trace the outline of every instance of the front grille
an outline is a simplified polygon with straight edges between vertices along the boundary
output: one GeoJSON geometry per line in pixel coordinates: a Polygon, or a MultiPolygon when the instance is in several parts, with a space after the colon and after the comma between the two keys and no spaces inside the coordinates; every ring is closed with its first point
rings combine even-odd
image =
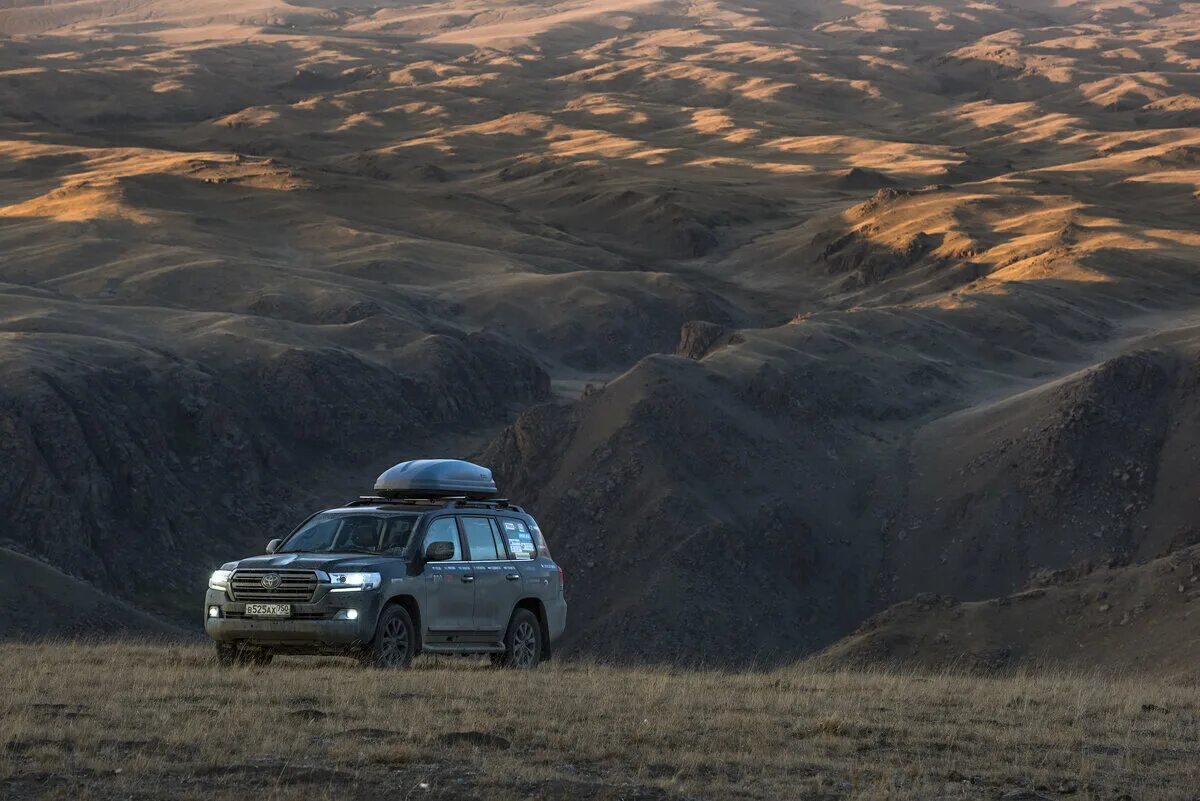
{"type": "Polygon", "coordinates": [[[240,602],[285,602],[310,603],[317,589],[317,579],[315,571],[255,569],[235,571],[230,581],[230,588],[233,599],[240,602]],[[277,574],[281,580],[277,587],[269,589],[262,585],[262,578],[270,574],[277,574]]]}

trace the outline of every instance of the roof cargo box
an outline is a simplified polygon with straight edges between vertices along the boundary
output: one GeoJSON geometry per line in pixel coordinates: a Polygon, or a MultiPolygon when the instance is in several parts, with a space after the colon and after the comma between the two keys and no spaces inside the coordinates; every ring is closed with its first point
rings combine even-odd
{"type": "Polygon", "coordinates": [[[382,497],[393,498],[431,498],[449,496],[463,496],[474,499],[490,498],[497,495],[497,488],[490,469],[466,461],[450,459],[423,459],[399,463],[381,474],[375,483],[375,492],[382,497]]]}

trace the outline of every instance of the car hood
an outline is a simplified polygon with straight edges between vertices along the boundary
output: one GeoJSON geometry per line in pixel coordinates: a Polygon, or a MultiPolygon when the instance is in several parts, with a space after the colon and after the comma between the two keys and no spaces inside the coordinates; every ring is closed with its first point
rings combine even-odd
{"type": "Polygon", "coordinates": [[[400,557],[384,557],[352,553],[348,554],[326,553],[286,553],[260,556],[243,559],[233,564],[234,569],[244,569],[321,570],[327,572],[340,572],[373,571],[378,569],[380,565],[387,563],[393,564],[397,561],[401,561],[400,557]]]}

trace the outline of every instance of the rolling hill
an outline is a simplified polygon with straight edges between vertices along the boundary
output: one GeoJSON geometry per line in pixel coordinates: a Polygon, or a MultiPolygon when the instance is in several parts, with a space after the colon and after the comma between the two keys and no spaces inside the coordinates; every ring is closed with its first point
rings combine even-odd
{"type": "Polygon", "coordinates": [[[48,4],[13,1],[0,6],[0,528],[0,541],[122,599],[186,623],[211,567],[260,547],[314,509],[362,491],[381,469],[411,456],[478,457],[537,515],[568,575],[573,613],[567,651],[619,659],[741,664],[789,660],[827,648],[886,607],[929,592],[977,603],[1023,590],[1036,572],[1100,563],[1136,570],[1199,542],[1195,410],[1200,118],[1198,12],[1189,3],[1015,2],[884,4],[868,0],[685,4],[662,0],[546,3],[182,3],[169,0],[48,4]]]}

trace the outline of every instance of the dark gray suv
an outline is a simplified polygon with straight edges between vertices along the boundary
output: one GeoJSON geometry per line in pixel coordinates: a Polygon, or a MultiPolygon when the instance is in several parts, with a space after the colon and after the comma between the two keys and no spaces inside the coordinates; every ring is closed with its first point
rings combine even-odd
{"type": "MultiPolygon", "coordinates": [[[[490,654],[497,665],[531,669],[550,656],[551,646],[565,630],[566,612],[563,571],[553,562],[538,524],[522,508],[501,499],[468,496],[412,497],[415,493],[435,495],[464,487],[464,482],[428,478],[461,475],[464,465],[490,478],[490,470],[454,460],[424,460],[401,464],[381,476],[375,494],[311,516],[286,538],[268,543],[268,554],[225,564],[211,576],[205,602],[205,626],[223,664],[266,664],[275,653],[351,655],[379,667],[406,667],[417,653],[490,654]],[[396,472],[410,471],[403,481],[394,481],[396,472]]],[[[468,484],[465,488],[476,496],[491,492],[468,484]]]]}

